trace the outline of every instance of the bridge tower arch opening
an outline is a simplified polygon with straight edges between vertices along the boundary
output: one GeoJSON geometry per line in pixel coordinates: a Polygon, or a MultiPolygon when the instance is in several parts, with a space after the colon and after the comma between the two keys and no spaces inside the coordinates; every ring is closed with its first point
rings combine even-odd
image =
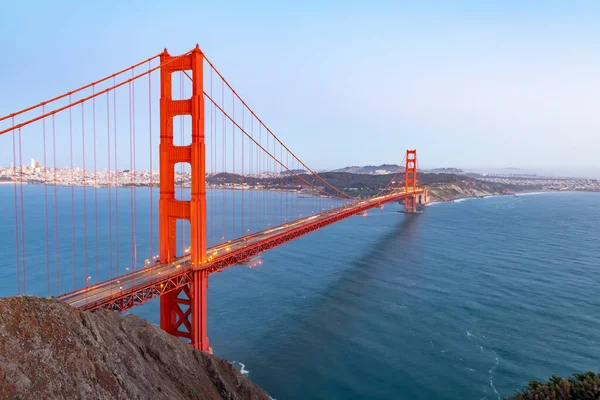
{"type": "Polygon", "coordinates": [[[177,258],[176,250],[177,236],[176,221],[181,218],[190,222],[190,262],[192,271],[190,282],[177,290],[164,294],[160,298],[160,325],[163,330],[175,336],[189,340],[194,348],[203,351],[210,351],[207,329],[207,306],[208,272],[206,268],[206,191],[205,182],[206,162],[204,109],[203,70],[204,56],[198,46],[185,56],[175,58],[170,56],[166,49],[160,56],[160,140],[159,149],[160,181],[159,216],[159,256],[161,264],[173,262],[177,258]],[[176,163],[189,163],[191,172],[191,197],[190,201],[176,200],[175,195],[175,167],[176,163]],[[192,96],[187,99],[173,100],[172,73],[191,71],[192,87],[192,96]],[[174,146],[173,121],[174,117],[186,115],[191,116],[191,144],[183,146],[174,146]]]}

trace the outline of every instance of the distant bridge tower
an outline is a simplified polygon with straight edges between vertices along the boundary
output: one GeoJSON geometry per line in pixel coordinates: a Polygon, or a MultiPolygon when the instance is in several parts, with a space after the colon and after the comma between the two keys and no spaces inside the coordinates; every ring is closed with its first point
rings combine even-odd
{"type": "Polygon", "coordinates": [[[206,262],[206,222],[205,153],[203,75],[203,55],[198,46],[192,52],[175,60],[169,55],[166,49],[160,56],[161,65],[160,72],[161,88],[160,111],[160,189],[159,212],[159,255],[161,263],[170,263],[176,259],[176,220],[181,219],[190,221],[191,265],[191,282],[177,290],[163,294],[160,298],[160,324],[162,329],[175,336],[188,339],[194,348],[203,351],[210,351],[207,333],[207,306],[208,270],[203,268],[206,262]],[[175,163],[188,162],[191,168],[191,201],[175,200],[175,163]],[[190,99],[172,100],[172,72],[191,70],[192,86],[192,95],[190,99]],[[187,146],[174,146],[173,141],[173,116],[191,115],[191,144],[187,146]]]}
{"type": "MultiPolygon", "coordinates": [[[[405,177],[405,192],[408,193],[415,191],[417,188],[417,157],[416,150],[406,150],[406,154],[405,177]]],[[[415,195],[405,198],[404,203],[404,212],[416,212],[416,207],[417,203],[415,195]]]]}

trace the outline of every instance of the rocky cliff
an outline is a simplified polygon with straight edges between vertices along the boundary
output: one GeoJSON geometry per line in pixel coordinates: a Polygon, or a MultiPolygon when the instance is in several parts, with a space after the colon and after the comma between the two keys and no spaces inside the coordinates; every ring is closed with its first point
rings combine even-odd
{"type": "Polygon", "coordinates": [[[266,393],[244,377],[228,362],[192,349],[188,344],[165,333],[155,326],[135,316],[123,316],[108,311],[82,312],[55,300],[50,300],[33,297],[0,298],[0,399],[263,399],[270,399],[266,393]]]}

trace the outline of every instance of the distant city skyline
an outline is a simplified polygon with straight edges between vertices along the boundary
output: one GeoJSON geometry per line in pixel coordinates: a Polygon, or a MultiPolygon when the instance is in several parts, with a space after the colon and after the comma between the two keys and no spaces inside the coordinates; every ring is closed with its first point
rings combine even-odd
{"type": "MultiPolygon", "coordinates": [[[[443,166],[437,166],[422,168],[425,170],[433,170],[445,168],[456,168],[468,172],[483,174],[532,174],[540,176],[570,177],[577,178],[600,179],[600,167],[596,168],[566,168],[562,169],[558,167],[552,168],[530,168],[508,167],[494,167],[464,168],[456,166],[445,165],[443,166]]],[[[397,163],[377,163],[366,165],[349,165],[342,167],[329,169],[315,170],[318,173],[353,167],[378,166],[384,165],[399,164],[397,163]]],[[[23,162],[23,167],[43,166],[38,159],[31,158],[29,162],[23,162]]],[[[0,163],[0,169],[13,166],[12,160],[10,163],[0,163]]],[[[97,172],[109,170],[114,171],[114,167],[97,168],[97,172]]],[[[120,166],[117,171],[128,171],[130,167],[124,166],[120,166]]],[[[136,171],[141,172],[149,172],[149,168],[137,168],[136,171]]],[[[69,166],[61,165],[57,165],[57,168],[65,169],[69,169],[69,166]]],[[[93,173],[93,168],[88,165],[85,170],[93,173]]],[[[73,169],[83,169],[82,165],[74,165],[73,169]]],[[[158,165],[153,170],[154,174],[159,172],[158,165]]],[[[276,173],[271,171],[261,171],[261,173],[276,173]]],[[[53,166],[51,163],[46,166],[52,170],[53,166]]],[[[183,172],[189,172],[188,168],[183,172]]],[[[220,169],[215,172],[222,172],[220,169]]],[[[175,171],[178,173],[179,169],[175,171]]]]}
{"type": "MultiPolygon", "coordinates": [[[[155,4],[134,1],[121,4],[55,3],[6,3],[0,16],[0,35],[15,39],[5,42],[1,86],[0,115],[5,115],[116,71],[167,47],[174,55],[198,44],[258,114],[306,164],[317,170],[340,168],[351,165],[399,163],[405,148],[417,148],[422,168],[453,167],[468,169],[519,168],[600,177],[598,154],[600,147],[600,46],[598,42],[600,3],[593,1],[569,2],[465,2],[458,5],[440,1],[416,4],[387,1],[372,4],[340,1],[287,4],[272,2],[244,2],[155,4]]],[[[12,159],[12,150],[1,139],[0,164],[8,165],[12,159]]],[[[22,158],[41,160],[41,153],[22,158]]]]}

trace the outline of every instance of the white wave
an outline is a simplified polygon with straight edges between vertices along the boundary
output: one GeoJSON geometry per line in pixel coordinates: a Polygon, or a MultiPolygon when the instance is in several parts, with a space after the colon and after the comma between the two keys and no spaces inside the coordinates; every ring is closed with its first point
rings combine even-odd
{"type": "Polygon", "coordinates": [[[517,196],[529,196],[536,195],[547,194],[551,192],[528,192],[526,193],[517,193],[517,196]]]}
{"type": "Polygon", "coordinates": [[[245,364],[244,364],[240,362],[238,362],[240,366],[240,371],[243,375],[247,375],[250,371],[245,369],[245,364]]]}
{"type": "Polygon", "coordinates": [[[237,362],[238,365],[239,363],[239,370],[243,375],[247,375],[250,371],[245,369],[245,364],[241,363],[242,362],[236,361],[235,360],[230,363],[235,366],[237,362]]]}
{"type": "Polygon", "coordinates": [[[499,400],[501,400],[500,396],[493,383],[493,376],[495,371],[499,364],[499,360],[497,355],[495,355],[495,363],[489,371],[490,375],[489,381],[490,385],[494,391],[498,399],[499,400]]]}
{"type": "Polygon", "coordinates": [[[467,367],[465,367],[466,369],[472,372],[475,372],[475,370],[471,368],[467,367]]]}

